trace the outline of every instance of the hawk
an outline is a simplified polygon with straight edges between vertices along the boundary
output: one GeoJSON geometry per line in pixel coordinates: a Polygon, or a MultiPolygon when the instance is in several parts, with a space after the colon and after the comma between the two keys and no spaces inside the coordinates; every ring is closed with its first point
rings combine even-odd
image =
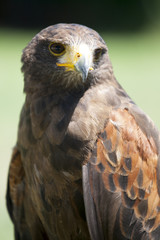
{"type": "Polygon", "coordinates": [[[17,142],[14,148],[9,169],[7,197],[7,205],[9,213],[14,225],[15,240],[114,240],[158,240],[160,236],[160,135],[152,120],[135,104],[115,79],[106,44],[96,31],[84,26],[75,24],[56,24],[43,30],[35,36],[24,50],[22,57],[22,71],[24,75],[24,90],[26,97],[20,116],[17,142]]]}

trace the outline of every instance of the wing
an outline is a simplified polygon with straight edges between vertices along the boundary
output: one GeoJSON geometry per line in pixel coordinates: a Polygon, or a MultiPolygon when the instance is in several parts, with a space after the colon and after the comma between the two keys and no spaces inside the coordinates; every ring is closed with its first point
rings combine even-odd
{"type": "Polygon", "coordinates": [[[30,200],[30,194],[32,194],[31,189],[28,188],[26,183],[25,180],[25,174],[21,157],[21,154],[19,150],[15,146],[12,156],[9,170],[8,179],[8,185],[6,198],[7,202],[7,206],[9,214],[13,222],[14,226],[14,228],[15,240],[28,240],[37,239],[41,240],[44,239],[48,240],[47,236],[40,220],[36,213],[31,201],[30,200]]]}
{"type": "Polygon", "coordinates": [[[19,231],[18,231],[20,223],[21,223],[24,209],[23,210],[24,190],[24,183],[25,185],[24,178],[24,171],[22,166],[21,157],[20,153],[16,147],[15,147],[12,155],[11,160],[8,177],[8,185],[6,198],[7,202],[7,206],[9,214],[14,224],[15,228],[15,239],[17,240],[21,239],[19,231]]]}
{"type": "Polygon", "coordinates": [[[44,239],[48,239],[45,234],[43,230],[41,222],[37,218],[31,203],[28,199],[28,197],[30,193],[26,187],[25,180],[25,173],[23,168],[23,164],[22,164],[20,151],[15,147],[12,155],[11,160],[8,177],[8,185],[6,197],[7,202],[7,206],[9,214],[13,222],[14,226],[14,228],[15,240],[26,240],[37,239],[41,240],[44,239]],[[30,218],[30,225],[28,225],[28,221],[30,218]],[[43,232],[43,239],[41,235],[43,232]]]}
{"type": "Polygon", "coordinates": [[[88,164],[83,167],[83,177],[84,195],[87,219],[92,239],[145,239],[158,240],[160,235],[160,197],[158,192],[159,176],[158,151],[154,140],[151,134],[147,136],[137,123],[135,116],[128,111],[128,109],[118,109],[111,112],[104,131],[99,134],[98,138],[90,157],[88,164]],[[100,237],[96,238],[98,234],[100,237]]]}

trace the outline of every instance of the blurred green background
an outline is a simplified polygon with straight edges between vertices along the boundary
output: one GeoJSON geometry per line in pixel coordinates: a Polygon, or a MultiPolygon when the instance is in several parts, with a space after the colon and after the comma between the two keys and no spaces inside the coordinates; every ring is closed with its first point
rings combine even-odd
{"type": "Polygon", "coordinates": [[[160,2],[156,1],[141,0],[137,1],[118,0],[110,1],[99,1],[98,5],[95,1],[85,3],[82,1],[75,5],[75,1],[61,1],[61,4],[53,1],[17,1],[6,0],[0,3],[0,240],[13,240],[13,228],[5,207],[5,195],[8,169],[12,148],[16,142],[18,120],[21,107],[24,101],[23,86],[23,76],[20,70],[21,66],[20,61],[22,50],[36,33],[44,27],[59,22],[71,22],[82,23],[99,31],[109,47],[109,53],[113,64],[115,75],[118,80],[132,98],[154,121],[160,130],[160,114],[159,110],[160,96],[160,26],[159,22],[160,10],[160,2]],[[69,6],[72,6],[72,12],[69,6]]]}

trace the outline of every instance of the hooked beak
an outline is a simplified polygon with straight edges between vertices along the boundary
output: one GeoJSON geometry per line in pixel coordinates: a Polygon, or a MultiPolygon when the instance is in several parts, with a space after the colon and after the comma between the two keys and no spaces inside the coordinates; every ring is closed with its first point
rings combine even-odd
{"type": "Polygon", "coordinates": [[[82,81],[85,82],[88,76],[88,72],[94,69],[91,67],[92,63],[92,55],[87,45],[80,45],[78,49],[75,49],[75,46],[73,49],[69,49],[61,58],[59,63],[56,63],[56,65],[61,67],[62,66],[66,68],[66,71],[75,71],[80,73],[82,78],[82,81]]]}
{"type": "Polygon", "coordinates": [[[80,61],[76,61],[78,62],[74,65],[77,71],[81,73],[82,78],[83,82],[85,82],[88,76],[88,74],[89,70],[93,70],[92,66],[91,68],[89,62],[87,58],[84,57],[86,56],[81,56],[79,60],[80,61]]]}

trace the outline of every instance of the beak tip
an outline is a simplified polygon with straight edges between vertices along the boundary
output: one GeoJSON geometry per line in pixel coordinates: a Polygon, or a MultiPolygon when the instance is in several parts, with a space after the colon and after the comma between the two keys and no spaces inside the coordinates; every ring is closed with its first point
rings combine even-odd
{"type": "Polygon", "coordinates": [[[88,76],[88,74],[89,68],[84,65],[79,65],[81,64],[75,66],[77,70],[81,75],[83,83],[84,82],[85,82],[88,76]]]}

